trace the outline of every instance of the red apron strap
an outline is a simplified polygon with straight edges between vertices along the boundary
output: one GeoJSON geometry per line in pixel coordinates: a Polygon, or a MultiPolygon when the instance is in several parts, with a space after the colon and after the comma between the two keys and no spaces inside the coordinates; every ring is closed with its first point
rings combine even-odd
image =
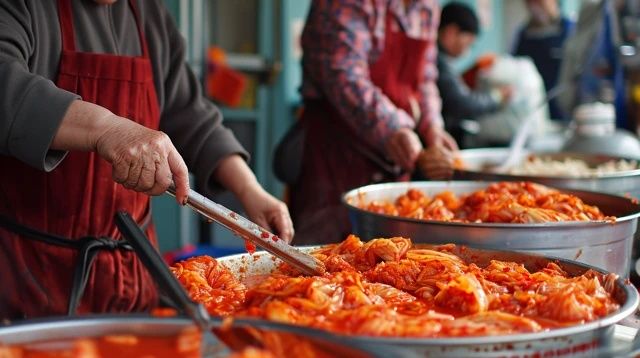
{"type": "Polygon", "coordinates": [[[391,10],[390,6],[386,8],[385,23],[385,32],[387,31],[391,31],[392,33],[403,32],[404,34],[405,30],[404,27],[400,19],[391,10]],[[394,24],[397,28],[393,28],[394,24]]]}
{"type": "Polygon", "coordinates": [[[75,39],[73,21],[73,17],[70,0],[58,0],[58,16],[60,25],[62,44],[62,50],[67,51],[75,52],[75,39]]]}
{"type": "Polygon", "coordinates": [[[136,0],[129,0],[129,4],[133,12],[136,21],[142,52],[144,58],[149,58],[149,53],[147,44],[143,29],[143,25],[139,15],[139,12],[136,4],[136,0]]]}

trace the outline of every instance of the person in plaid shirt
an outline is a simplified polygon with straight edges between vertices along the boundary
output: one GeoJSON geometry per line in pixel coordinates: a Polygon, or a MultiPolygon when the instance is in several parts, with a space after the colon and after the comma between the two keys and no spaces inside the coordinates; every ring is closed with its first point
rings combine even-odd
{"type": "Polygon", "coordinates": [[[351,231],[346,211],[340,201],[343,191],[374,182],[407,180],[414,169],[419,154],[426,147],[437,172],[439,165],[448,167],[458,146],[444,129],[440,113],[441,103],[436,84],[437,32],[439,20],[439,8],[437,0],[316,0],[312,4],[302,36],[303,58],[303,82],[301,90],[305,106],[301,121],[306,134],[301,172],[297,181],[291,187],[291,209],[297,233],[295,243],[322,243],[340,241],[351,231]]]}

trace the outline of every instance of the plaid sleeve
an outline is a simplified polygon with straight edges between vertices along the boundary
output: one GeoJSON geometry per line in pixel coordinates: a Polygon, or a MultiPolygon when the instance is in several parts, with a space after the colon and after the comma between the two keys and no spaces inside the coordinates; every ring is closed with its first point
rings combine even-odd
{"type": "Polygon", "coordinates": [[[390,135],[401,127],[415,128],[415,122],[409,114],[395,106],[391,100],[371,81],[369,69],[369,60],[373,45],[373,33],[376,16],[385,16],[379,12],[387,10],[383,7],[377,7],[375,1],[359,0],[344,0],[340,1],[320,0],[314,2],[302,41],[306,61],[305,72],[313,81],[323,94],[337,110],[343,119],[366,140],[374,146],[383,146],[390,135]]]}

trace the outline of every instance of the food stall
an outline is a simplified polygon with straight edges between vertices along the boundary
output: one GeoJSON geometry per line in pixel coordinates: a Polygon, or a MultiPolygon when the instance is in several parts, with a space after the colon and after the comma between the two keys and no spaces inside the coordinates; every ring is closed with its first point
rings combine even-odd
{"type": "MultiPolygon", "coordinates": [[[[0,100],[1,160],[11,164],[0,186],[0,219],[0,268],[7,282],[0,301],[0,326],[0,358],[205,357],[631,357],[640,355],[639,293],[635,287],[640,189],[639,144],[634,134],[617,130],[613,108],[594,99],[567,134],[556,132],[565,148],[523,149],[513,167],[497,171],[514,153],[510,149],[483,148],[458,151],[437,122],[436,98],[415,98],[435,94],[435,64],[415,60],[435,57],[440,30],[430,17],[437,2],[404,1],[376,2],[377,8],[333,7],[300,39],[310,1],[283,0],[215,2],[166,0],[179,20],[177,28],[159,2],[99,0],[85,2],[60,0],[55,5],[48,2],[0,5],[0,19],[16,22],[0,40],[0,77],[12,85],[16,77],[31,79],[7,92],[21,94],[35,104],[24,110],[19,97],[0,100]],[[293,119],[292,102],[306,102],[308,121],[347,121],[347,127],[308,126],[301,142],[316,143],[316,160],[302,163],[317,169],[333,155],[328,175],[309,175],[305,183],[331,189],[359,175],[365,179],[333,198],[335,213],[349,213],[352,234],[304,247],[296,246],[287,206],[277,198],[282,186],[269,171],[270,152],[293,119]],[[148,194],[163,195],[176,215],[156,212],[157,232],[171,244],[223,239],[248,252],[219,258],[203,255],[164,262],[157,247],[148,194]],[[454,176],[444,181],[403,181],[414,168],[409,150],[440,149],[447,143],[456,155],[454,176]],[[88,119],[117,121],[95,136],[75,122],[88,119]],[[384,12],[398,11],[401,20],[396,28],[384,12]],[[311,75],[302,85],[302,97],[293,94],[301,84],[291,78],[311,75]],[[75,166],[68,169],[63,161],[68,150],[75,166]],[[53,93],[68,101],[51,106],[53,93]],[[148,116],[151,122],[136,124],[129,120],[148,116]],[[32,81],[51,90],[31,91],[32,81]],[[373,21],[351,21],[367,12],[373,21]],[[187,165],[196,175],[190,186],[187,165]],[[360,143],[360,130],[372,136],[360,143]],[[63,54],[58,77],[58,46],[63,54]],[[124,84],[116,89],[109,87],[116,79],[124,84]],[[226,187],[237,199],[219,193],[226,187]],[[85,106],[74,112],[68,102],[85,106]],[[139,115],[140,102],[150,106],[139,115]],[[195,225],[192,214],[204,217],[195,225]],[[48,18],[56,10],[65,16],[48,18]],[[227,105],[216,108],[209,99],[227,105]],[[102,292],[114,286],[122,292],[102,292]],[[326,141],[312,142],[323,133],[326,141]],[[61,33],[47,31],[59,25],[61,33]]],[[[501,140],[513,136],[524,117],[510,112],[511,84],[523,84],[517,99],[542,116],[547,108],[542,77],[532,81],[520,69],[537,76],[533,60],[513,60],[524,63],[508,72],[495,68],[491,108],[504,110],[504,119],[484,129],[501,140]]],[[[463,36],[481,36],[480,25],[491,35],[478,41],[487,49],[500,50],[508,10],[516,2],[477,1],[479,17],[463,36]]],[[[328,216],[318,226],[331,226],[346,217],[328,216]]],[[[308,148],[293,151],[304,158],[308,148]]]]}

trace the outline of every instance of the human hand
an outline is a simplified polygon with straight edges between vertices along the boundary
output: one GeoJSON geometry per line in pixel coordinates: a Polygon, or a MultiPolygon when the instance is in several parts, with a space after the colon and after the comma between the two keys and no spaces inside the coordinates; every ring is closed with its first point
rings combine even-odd
{"type": "Polygon", "coordinates": [[[241,202],[248,216],[253,222],[270,231],[275,233],[289,244],[294,236],[294,229],[287,206],[281,201],[277,199],[264,190],[261,186],[256,184],[246,189],[242,193],[238,193],[238,198],[241,202]]]}
{"type": "Polygon", "coordinates": [[[427,147],[436,146],[440,146],[445,148],[455,153],[459,150],[458,146],[454,138],[447,132],[443,128],[436,126],[432,126],[427,132],[424,136],[424,140],[427,147]]]}
{"type": "Polygon", "coordinates": [[[420,152],[417,161],[417,167],[426,178],[437,180],[445,180],[449,179],[453,176],[455,159],[455,155],[453,151],[440,144],[435,144],[420,152]]]}
{"type": "Polygon", "coordinates": [[[167,135],[163,132],[150,129],[125,118],[111,114],[102,119],[108,124],[105,128],[97,137],[95,146],[98,154],[112,165],[112,174],[113,180],[129,189],[152,195],[159,195],[165,192],[173,181],[176,188],[176,199],[181,205],[186,202],[189,188],[188,169],[182,158],[167,135]]]}
{"type": "Polygon", "coordinates": [[[387,141],[385,149],[388,157],[395,163],[404,169],[410,171],[414,169],[416,160],[419,154],[422,149],[422,145],[418,136],[412,129],[406,128],[401,128],[392,134],[391,136],[387,141]]]}
{"type": "Polygon", "coordinates": [[[513,97],[514,92],[514,88],[512,86],[508,85],[503,85],[498,88],[498,90],[500,94],[500,104],[504,106],[510,103],[510,102],[513,97]]]}

